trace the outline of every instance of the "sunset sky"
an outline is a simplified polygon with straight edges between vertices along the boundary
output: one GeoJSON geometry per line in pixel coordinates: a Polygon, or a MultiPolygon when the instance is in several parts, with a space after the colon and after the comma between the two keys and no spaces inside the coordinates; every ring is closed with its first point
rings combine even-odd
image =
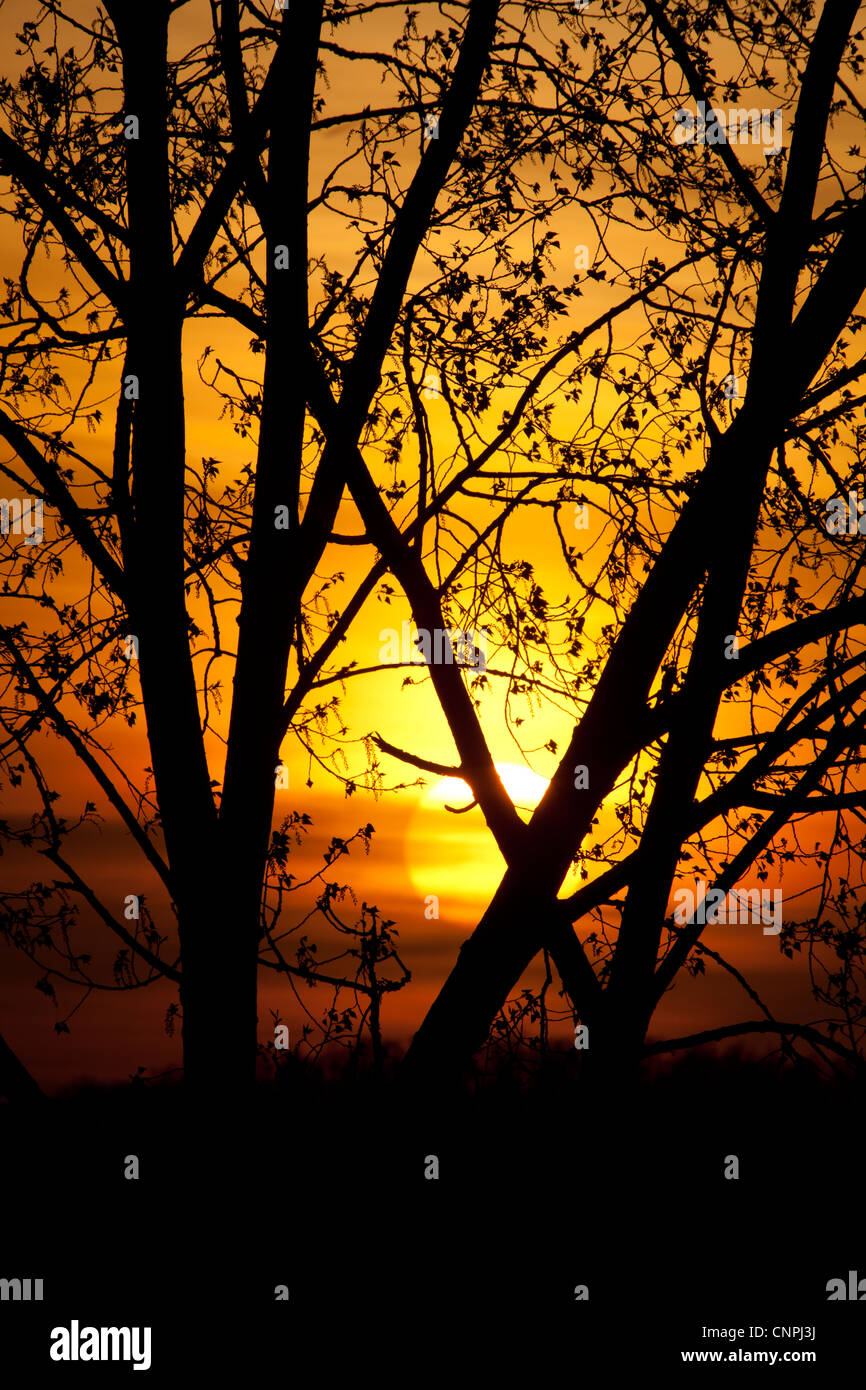
{"type": "MultiPolygon", "coordinates": [[[[292,851],[290,870],[300,880],[315,872],[331,836],[348,837],[368,822],[376,828],[369,857],[357,845],[325,877],[350,885],[359,903],[375,904],[399,931],[399,950],[413,980],[383,1001],[383,1032],[401,1045],[411,1037],[498,884],[504,865],[477,806],[459,814],[447,808],[471,801],[467,788],[380,755],[386,786],[377,797],[361,786],[352,795],[289,736],[282,747],[290,786],[278,792],[275,822],[292,811],[306,812],[314,823],[302,846],[292,851]],[[387,790],[419,778],[425,785],[387,790]],[[430,898],[438,899],[438,919],[430,911],[430,898]]],[[[78,992],[58,985],[59,1008],[34,988],[38,973],[20,954],[4,946],[0,979],[0,1030],[39,1082],[51,1091],[84,1079],[123,1080],[140,1065],[156,1072],[180,1065],[180,1038],[166,1036],[162,1022],[176,991],[162,983],[134,992],[94,992],[70,1022],[70,1034],[56,1037],[52,1026],[77,1002],[78,992]]],[[[340,713],[347,731],[344,776],[362,781],[368,761],[363,742],[370,734],[449,767],[457,760],[453,743],[424,668],[374,671],[344,681],[340,713]]],[[[560,760],[546,745],[566,746],[578,708],[560,693],[543,702],[518,697],[503,711],[504,679],[493,674],[481,701],[481,722],[500,775],[526,819],[560,760]]],[[[76,865],[115,906],[129,893],[146,894],[160,930],[169,931],[170,911],[120,825],[58,739],[44,738],[41,752],[62,797],[57,810],[73,821],[91,798],[105,819],[76,833],[76,865]]],[[[254,456],[254,443],[239,436],[196,370],[205,353],[259,379],[262,359],[249,350],[250,333],[222,319],[201,319],[185,328],[188,459],[217,459],[221,480],[232,481],[254,456]]],[[[816,1017],[803,959],[787,960],[758,924],[709,928],[703,939],[743,972],[777,1017],[796,1022],[816,1017]]],[[[681,977],[654,1017],[652,1036],[677,1036],[755,1016],[755,1007],[731,976],[708,961],[705,976],[681,977]]],[[[548,507],[520,511],[504,528],[502,548],[505,559],[527,561],[550,598],[567,613],[574,594],[548,507]]],[[[383,637],[407,620],[410,612],[399,592],[388,603],[380,589],[367,602],[339,659],[364,668],[380,666],[383,637]]],[[[574,285],[574,247],[596,245],[590,220],[577,207],[557,212],[551,279],[559,285],[574,285]]],[[[595,404],[595,428],[619,406],[614,391],[604,384],[594,403],[588,386],[577,404],[551,383],[557,433],[582,437],[595,404]]],[[[322,578],[341,571],[329,595],[340,610],[375,558],[372,546],[331,545],[318,572],[322,578]]],[[[329,111],[359,110],[378,93],[376,74],[360,80],[357,65],[329,57],[329,111]]],[[[117,363],[98,373],[94,394],[105,402],[106,424],[93,434],[80,425],[71,438],[100,467],[110,463],[117,363]]],[[[324,211],[311,218],[311,252],[348,274],[355,252],[340,219],[324,211]]],[[[571,502],[560,505],[558,519],[570,543],[585,548],[587,576],[599,562],[608,536],[595,504],[604,494],[589,485],[590,527],[577,531],[571,502]]],[[[625,294],[622,288],[582,275],[580,297],[570,301],[557,335],[584,325],[625,294]]],[[[265,970],[260,979],[259,1017],[267,1039],[271,1010],[278,1011],[296,1037],[304,1016],[299,1002],[265,970]]],[[[114,720],[108,738],[113,758],[139,775],[148,762],[141,718],[133,730],[114,720]]],[[[814,884],[801,869],[786,867],[785,877],[766,881],[766,888],[784,887],[787,916],[806,917],[814,884]]],[[[637,266],[651,253],[673,261],[672,244],[623,228],[617,246],[623,265],[637,266]]],[[[312,187],[344,156],[348,135],[340,127],[317,134],[313,146],[312,187]]],[[[232,662],[225,656],[210,673],[222,681],[224,698],[209,745],[214,778],[222,777],[222,740],[227,729],[232,662]]],[[[194,4],[180,11],[171,29],[178,52],[200,36],[210,7],[194,4]]],[[[431,435],[440,458],[454,449],[455,437],[443,399],[428,401],[431,435]]],[[[8,883],[55,876],[52,868],[10,852],[0,866],[8,883]]],[[[22,253],[16,227],[9,217],[0,221],[0,261],[6,276],[16,277],[22,253]]],[[[102,960],[106,979],[115,948],[85,914],[79,946],[102,960]]],[[[371,50],[393,42],[395,20],[385,11],[365,20],[364,38],[371,50]]],[[[55,595],[77,604],[83,592],[83,572],[71,563],[54,586],[55,595]]],[[[617,351],[627,352],[646,326],[637,309],[618,326],[617,351]]],[[[625,788],[607,799],[596,837],[614,833],[625,788]]],[[[664,425],[651,418],[641,443],[644,459],[657,457],[664,425]]],[[[35,269],[41,294],[64,279],[57,258],[35,269]]],[[[9,35],[31,6],[23,1],[2,7],[0,32],[9,35]]],[[[336,531],[355,536],[362,529],[354,506],[344,503],[336,531]]],[[[330,1003],[329,993],[301,988],[301,999],[316,1014],[330,1003]]],[[[727,706],[718,725],[722,736],[741,728],[742,712],[727,706]]],[[[36,804],[19,795],[3,812],[22,821],[36,804]]],[[[485,502],[465,502],[462,517],[477,524],[484,515],[485,502]]],[[[310,891],[288,909],[289,921],[299,919],[312,902],[310,891]]],[[[490,667],[507,667],[509,658],[492,643],[486,654],[490,667]]],[[[599,604],[586,635],[596,637],[609,614],[599,604]]],[[[418,454],[409,443],[400,467],[411,478],[418,454]]],[[[552,1033],[567,1046],[573,1027],[566,1017],[552,1033]]],[[[507,406],[509,392],[500,392],[490,411],[491,422],[507,406]]],[[[422,256],[415,274],[420,285],[431,269],[422,256]]],[[[190,607],[197,618],[207,612],[203,599],[194,597],[190,607]]],[[[6,74],[13,75],[18,61],[6,46],[6,74]]],[[[80,384],[67,358],[69,393],[80,384]]],[[[538,962],[525,984],[538,984],[543,976],[538,962]]],[[[807,838],[819,838],[821,819],[812,820],[807,838]]],[[[697,464],[695,456],[677,462],[681,472],[697,464]]],[[[336,682],[320,689],[322,697],[341,691],[336,682]]],[[[557,673],[548,665],[541,674],[556,685],[557,673]]],[[[153,537],[153,564],[159,565],[159,538],[153,537]]],[[[573,874],[562,895],[580,885],[573,874]]],[[[407,168],[419,152],[406,149],[407,168]]]]}

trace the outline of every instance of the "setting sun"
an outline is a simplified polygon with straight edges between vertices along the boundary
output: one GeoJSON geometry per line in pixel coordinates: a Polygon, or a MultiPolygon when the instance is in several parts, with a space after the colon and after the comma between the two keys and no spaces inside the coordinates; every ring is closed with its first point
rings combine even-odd
{"type": "MultiPolygon", "coordinates": [[[[448,777],[439,779],[424,790],[409,819],[405,839],[407,862],[412,883],[421,894],[436,893],[442,899],[442,919],[465,929],[474,908],[494,891],[504,871],[505,863],[486,827],[480,808],[474,804],[469,786],[460,778],[448,777]]],[[[495,766],[509,795],[519,812],[532,812],[548,786],[547,780],[524,765],[496,762],[495,766]]]]}
{"type": "MultiPolygon", "coordinates": [[[[495,767],[505,788],[518,810],[535,808],[549,784],[547,779],[526,766],[502,762],[496,762],[495,767]]],[[[472,794],[466,782],[459,778],[442,778],[433,785],[426,789],[422,797],[422,803],[440,806],[454,807],[459,810],[468,806],[472,800],[472,794]]]]}

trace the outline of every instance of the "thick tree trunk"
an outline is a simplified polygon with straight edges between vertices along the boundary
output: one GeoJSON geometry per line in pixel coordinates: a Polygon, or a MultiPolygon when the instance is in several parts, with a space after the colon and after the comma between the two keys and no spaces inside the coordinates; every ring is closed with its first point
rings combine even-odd
{"type": "Polygon", "coordinates": [[[44,1094],[36,1081],[7,1043],[4,1038],[0,1037],[0,1095],[11,1101],[22,1101],[44,1100],[44,1094]]]}
{"type": "Polygon", "coordinates": [[[257,1005],[258,913],[249,909],[251,896],[258,907],[258,891],[243,901],[230,862],[203,869],[198,903],[193,902],[180,917],[183,975],[181,993],[184,1084],[198,1102],[217,1108],[230,1100],[233,1106],[251,1092],[255,1071],[258,1026],[257,1005]]]}
{"type": "MultiPolygon", "coordinates": [[[[462,946],[458,960],[413,1041],[405,1062],[408,1075],[456,1072],[483,1043],[492,1021],[544,942],[544,923],[553,916],[555,899],[572,858],[584,840],[599,805],[643,742],[643,725],[652,680],[707,563],[707,535],[724,526],[727,509],[737,505],[737,486],[754,467],[748,420],[742,413],[712,449],[700,485],[681,515],[636,600],[566,754],[530,823],[528,848],[521,853],[521,864],[509,869],[472,937],[462,946]],[[588,767],[588,787],[576,788],[573,772],[576,765],[588,767]]],[[[630,1041],[626,1051],[633,1056],[638,1044],[630,1041]]],[[[582,1011],[587,1000],[576,999],[575,1005],[582,1011]]]]}
{"type": "Polygon", "coordinates": [[[638,1085],[650,1012],[639,1002],[628,1012],[615,1010],[606,999],[606,1006],[595,1026],[589,1029],[588,1046],[581,1059],[581,1078],[593,1100],[605,1106],[632,1096],[638,1085]]]}
{"type": "Polygon", "coordinates": [[[469,1063],[486,1038],[491,1022],[542,945],[543,920],[538,899],[517,883],[517,876],[508,872],[472,936],[462,944],[455,964],[415,1036],[404,1063],[404,1074],[412,1084],[453,1075],[469,1063]]]}
{"type": "Polygon", "coordinates": [[[306,578],[298,540],[299,498],[306,410],[305,354],[308,338],[307,264],[308,254],[306,213],[311,112],[314,98],[321,4],[315,3],[284,16],[280,45],[288,49],[289,83],[283,111],[271,132],[266,183],[256,179],[256,194],[267,241],[267,309],[266,346],[250,544],[244,573],[231,713],[218,838],[233,874],[229,918],[220,910],[228,935],[224,950],[231,978],[218,981],[236,1012],[226,1024],[226,1052],[236,1049],[227,1065],[234,1083],[250,1088],[255,1075],[257,962],[261,937],[262,897],[274,812],[288,666],[299,627],[300,602],[306,578]]]}
{"type": "Polygon", "coordinates": [[[166,103],[168,2],[157,0],[147,8],[108,4],[123,51],[124,115],[137,119],[126,144],[130,265],[124,308],[129,343],[121,392],[132,403],[130,456],[115,456],[114,493],[120,514],[128,517],[123,532],[125,569],[128,577],[130,633],[137,639],[138,668],[157,797],[180,933],[185,1079],[191,1088],[210,1094],[216,1077],[231,1077],[235,1020],[243,1017],[245,969],[229,955],[231,913],[218,906],[224,869],[218,847],[216,813],[204,745],[190,642],[186,594],[185,523],[185,412],[182,359],[183,301],[175,285],[166,103]]]}

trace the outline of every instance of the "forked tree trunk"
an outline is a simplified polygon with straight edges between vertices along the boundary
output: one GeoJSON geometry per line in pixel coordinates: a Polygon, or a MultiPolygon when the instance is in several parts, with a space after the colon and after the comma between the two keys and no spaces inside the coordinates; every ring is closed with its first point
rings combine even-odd
{"type": "Polygon", "coordinates": [[[182,347],[183,305],[174,272],[167,122],[167,0],[131,7],[108,0],[123,53],[124,116],[136,118],[125,141],[129,234],[129,277],[123,305],[129,343],[120,394],[132,404],[130,456],[119,448],[114,462],[114,498],[121,524],[131,633],[138,641],[138,666],[155,786],[180,931],[184,1052],[188,1085],[205,1093],[233,1078],[237,1053],[235,1030],[241,1031],[250,1012],[249,971],[229,948],[237,914],[223,885],[228,866],[219,846],[217,818],[204,746],[190,642],[186,594],[185,523],[186,453],[182,347]]]}

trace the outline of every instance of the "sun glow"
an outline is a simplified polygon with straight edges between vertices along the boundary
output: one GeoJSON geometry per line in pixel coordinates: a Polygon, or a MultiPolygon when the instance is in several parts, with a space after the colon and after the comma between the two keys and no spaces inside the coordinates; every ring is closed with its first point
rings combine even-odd
{"type": "MultiPolygon", "coordinates": [[[[481,904],[489,900],[505,870],[505,863],[466,782],[459,778],[449,777],[439,779],[426,788],[413,810],[406,829],[406,865],[414,887],[426,899],[429,894],[436,894],[440,922],[464,929],[473,922],[481,904]]],[[[548,785],[548,780],[523,765],[496,762],[495,766],[505,788],[519,812],[526,817],[536,807],[548,785]]]]}
{"type": "MultiPolygon", "coordinates": [[[[496,762],[495,766],[506,791],[518,809],[535,809],[548,785],[548,780],[524,765],[496,762]]],[[[468,806],[474,798],[468,785],[462,778],[448,777],[440,780],[426,789],[421,799],[423,804],[439,806],[453,806],[459,809],[468,806]]]]}
{"type": "MultiPolygon", "coordinates": [[[[441,777],[426,787],[409,815],[405,836],[405,864],[414,888],[425,897],[434,893],[439,901],[441,920],[465,924],[476,917],[479,904],[488,902],[505,871],[505,862],[466,781],[455,777],[441,777]]],[[[496,769],[522,820],[527,821],[549,786],[549,780],[524,765],[496,761],[496,769]]],[[[598,813],[599,826],[612,830],[616,827],[615,807],[628,799],[629,781],[625,776],[609,795],[598,813]]]]}

